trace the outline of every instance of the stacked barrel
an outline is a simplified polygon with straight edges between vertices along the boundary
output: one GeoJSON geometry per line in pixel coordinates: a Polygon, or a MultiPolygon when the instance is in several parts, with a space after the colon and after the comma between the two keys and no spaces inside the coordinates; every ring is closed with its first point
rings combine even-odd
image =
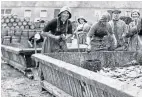
{"type": "Polygon", "coordinates": [[[35,33],[40,31],[40,33],[43,28],[44,28],[45,24],[45,23],[36,22],[36,23],[31,21],[30,18],[20,18],[16,15],[8,15],[6,16],[2,16],[1,21],[2,27],[1,27],[2,29],[1,34],[2,44],[8,45],[21,44],[23,46],[28,47],[28,42],[27,42],[29,38],[35,34],[35,33]]]}

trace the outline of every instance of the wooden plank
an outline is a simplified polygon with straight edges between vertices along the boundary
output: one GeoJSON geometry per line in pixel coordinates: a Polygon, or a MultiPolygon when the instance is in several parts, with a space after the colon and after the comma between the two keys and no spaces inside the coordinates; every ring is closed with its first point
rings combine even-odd
{"type": "Polygon", "coordinates": [[[12,53],[18,54],[19,54],[19,53],[21,49],[9,46],[5,45],[1,45],[1,48],[5,49],[5,51],[14,52],[12,53]]]}
{"type": "Polygon", "coordinates": [[[57,87],[52,85],[52,84],[45,82],[47,81],[42,81],[41,84],[42,82],[44,86],[43,87],[49,92],[57,97],[74,97],[72,96],[71,96],[58,88],[57,87]]]}
{"type": "MultiPolygon", "coordinates": [[[[24,53],[22,54],[31,53],[29,54],[34,53],[35,53],[35,49],[33,48],[18,48],[10,46],[5,45],[1,45],[1,48],[5,49],[7,51],[12,52],[16,54],[24,53]]],[[[37,48],[37,50],[39,53],[42,49],[43,48],[37,48]]]]}
{"type": "Polygon", "coordinates": [[[1,58],[4,60],[9,64],[15,68],[16,68],[25,74],[25,70],[28,69],[22,66],[22,65],[18,63],[13,61],[3,57],[1,58]]]}
{"type": "Polygon", "coordinates": [[[34,58],[45,65],[46,67],[46,65],[60,71],[61,72],[65,73],[69,76],[71,76],[75,78],[83,81],[93,86],[95,85],[97,89],[98,88],[102,90],[104,90],[112,94],[113,95],[119,95],[121,97],[127,97],[134,96],[141,97],[142,93],[140,89],[131,85],[127,84],[123,82],[118,81],[114,79],[107,77],[101,75],[96,73],[82,68],[65,62],[52,58],[51,57],[40,54],[35,54],[31,57],[34,58]],[[123,86],[127,86],[127,88],[122,88],[123,86]],[[48,63],[52,63],[53,64],[48,64],[48,63]],[[117,85],[115,84],[118,83],[117,85]]]}

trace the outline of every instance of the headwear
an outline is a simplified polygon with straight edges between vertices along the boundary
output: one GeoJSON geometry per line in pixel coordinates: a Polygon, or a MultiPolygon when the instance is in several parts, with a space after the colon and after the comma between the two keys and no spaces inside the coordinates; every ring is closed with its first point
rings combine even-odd
{"type": "Polygon", "coordinates": [[[137,12],[140,17],[140,13],[139,10],[133,10],[131,13],[131,17],[133,13],[136,12],[137,12]]]}
{"type": "Polygon", "coordinates": [[[82,19],[86,22],[87,22],[85,18],[82,16],[81,16],[77,19],[80,24],[79,20],[82,19]]]}
{"type": "Polygon", "coordinates": [[[100,21],[108,21],[108,20],[110,17],[109,13],[103,13],[100,19],[100,21]]]}
{"type": "Polygon", "coordinates": [[[111,12],[114,13],[120,14],[122,12],[120,10],[116,10],[116,9],[111,12]]]}
{"type": "Polygon", "coordinates": [[[65,6],[61,8],[59,13],[58,16],[59,17],[62,12],[67,11],[69,12],[69,19],[70,19],[72,15],[71,14],[71,9],[67,6],[65,6]]]}

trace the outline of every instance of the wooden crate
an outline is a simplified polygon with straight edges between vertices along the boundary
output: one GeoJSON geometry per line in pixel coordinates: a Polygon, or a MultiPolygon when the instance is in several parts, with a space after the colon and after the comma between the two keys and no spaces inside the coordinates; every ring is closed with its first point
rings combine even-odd
{"type": "Polygon", "coordinates": [[[102,58],[103,56],[106,57],[106,56],[111,59],[104,59],[112,64],[116,57],[116,60],[119,60],[119,64],[124,63],[134,58],[135,59],[136,59],[138,52],[109,52],[105,51],[107,52],[94,52],[90,54],[84,53],[86,54],[72,53],[69,54],[63,53],[58,54],[61,56],[58,56],[57,52],[54,56],[50,54],[45,55],[43,54],[36,54],[32,55],[32,58],[38,62],[39,62],[39,74],[41,86],[44,90],[45,89],[52,94],[58,97],[63,97],[65,94],[66,96],[65,97],[141,97],[142,93],[141,89],[137,87],[135,87],[129,84],[110,78],[88,70],[82,68],[77,65],[81,61],[85,60],[89,58],[102,58]],[[65,60],[65,61],[60,60],[59,58],[61,57],[64,56],[65,60]],[[76,64],[70,64],[76,61],[79,61],[74,63],[76,64]],[[82,60],[79,59],[81,58],[82,60]]]}
{"type": "MultiPolygon", "coordinates": [[[[34,48],[24,48],[21,44],[15,43],[17,44],[11,44],[11,46],[3,45],[1,45],[2,55],[2,59],[10,65],[22,72],[28,77],[31,78],[33,78],[32,69],[33,68],[35,68],[35,63],[36,62],[32,61],[31,56],[34,52],[35,54],[34,48]]],[[[36,50],[39,52],[42,50],[39,48],[36,50]]]]}

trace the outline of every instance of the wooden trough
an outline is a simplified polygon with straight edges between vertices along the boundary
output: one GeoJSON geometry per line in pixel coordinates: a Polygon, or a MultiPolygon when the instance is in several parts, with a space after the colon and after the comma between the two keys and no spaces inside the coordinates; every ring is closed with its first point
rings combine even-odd
{"type": "Polygon", "coordinates": [[[99,74],[88,70],[81,67],[81,62],[88,59],[100,59],[102,63],[102,66],[106,67],[110,67],[123,66],[127,63],[133,60],[141,61],[142,59],[142,54],[138,52],[117,51],[110,51],[112,52],[106,51],[98,51],[96,52],[92,52],[88,54],[88,53],[73,52],[45,54],[33,54],[31,58],[39,62],[39,73],[40,81],[42,88],[46,90],[57,97],[142,97],[142,90],[137,87],[132,86],[124,82],[119,81],[99,74]]]}
{"type": "MultiPolygon", "coordinates": [[[[31,55],[35,53],[35,52],[34,48],[19,48],[5,45],[1,45],[2,59],[10,65],[24,73],[27,77],[32,78],[33,78],[32,70],[31,69],[35,67],[35,63],[31,60],[31,55]]],[[[37,48],[37,51],[40,52],[41,50],[41,48],[37,48]]]]}

